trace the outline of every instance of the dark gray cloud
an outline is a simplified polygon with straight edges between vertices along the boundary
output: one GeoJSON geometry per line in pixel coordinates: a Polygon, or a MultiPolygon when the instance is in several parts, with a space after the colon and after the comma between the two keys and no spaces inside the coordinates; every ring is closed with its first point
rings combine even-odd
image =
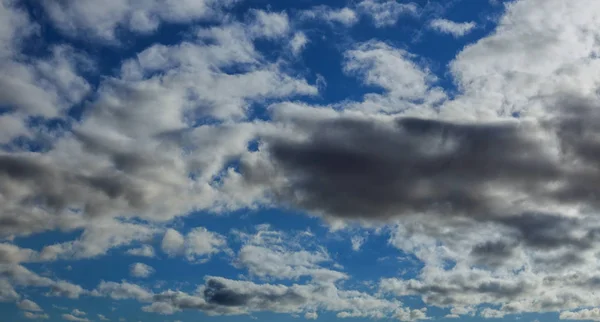
{"type": "MultiPolygon", "coordinates": [[[[498,202],[488,188],[489,185],[505,185],[519,190],[534,193],[542,188],[538,184],[559,178],[560,171],[547,157],[543,147],[527,135],[527,130],[515,123],[483,125],[461,124],[413,118],[400,118],[393,125],[375,121],[339,118],[315,123],[307,130],[309,139],[304,141],[267,138],[266,148],[273,164],[290,183],[275,192],[281,201],[310,210],[347,218],[387,218],[408,213],[433,211],[473,216],[497,211],[498,202]]],[[[256,177],[252,168],[245,167],[242,172],[251,180],[267,179],[256,177]]]]}
{"type": "Polygon", "coordinates": [[[496,267],[502,265],[506,261],[510,259],[514,256],[514,249],[518,246],[518,242],[512,240],[508,241],[498,240],[500,241],[486,241],[476,245],[472,249],[470,254],[476,264],[488,267],[496,267]]]}
{"type": "Polygon", "coordinates": [[[87,216],[105,215],[109,209],[120,203],[135,209],[143,209],[147,204],[143,189],[131,179],[115,172],[100,173],[92,175],[70,172],[50,162],[45,162],[35,153],[23,153],[25,154],[0,155],[0,194],[9,201],[3,207],[3,212],[0,216],[0,237],[17,233],[24,234],[50,229],[58,226],[66,227],[70,225],[58,222],[65,219],[58,216],[62,213],[76,210],[87,216]]]}
{"type": "Polygon", "coordinates": [[[259,291],[255,290],[248,292],[246,290],[231,288],[226,284],[221,281],[214,279],[209,279],[206,283],[206,287],[204,291],[204,297],[208,303],[223,306],[248,306],[251,301],[257,308],[266,309],[275,305],[275,304],[285,306],[289,305],[296,306],[300,306],[307,302],[307,298],[292,288],[287,288],[282,292],[277,292],[280,290],[266,289],[259,291]]]}
{"type": "Polygon", "coordinates": [[[557,214],[533,213],[525,213],[517,215],[497,219],[497,222],[512,228],[517,238],[529,246],[539,249],[549,249],[563,246],[570,247],[580,250],[586,249],[592,247],[597,242],[600,237],[598,228],[591,226],[585,228],[586,222],[579,219],[563,217],[557,214]],[[580,236],[573,235],[573,231],[586,231],[580,236]]]}
{"type": "MultiPolygon", "coordinates": [[[[521,230],[540,213],[551,213],[545,205],[558,204],[599,208],[596,188],[600,182],[600,126],[595,125],[600,119],[600,114],[590,105],[566,105],[546,121],[535,124],[524,121],[470,124],[415,118],[398,118],[391,122],[362,118],[337,117],[313,122],[297,121],[300,139],[280,137],[265,137],[262,152],[274,170],[266,172],[250,163],[242,164],[242,172],[249,182],[272,184],[272,195],[280,202],[314,212],[342,218],[361,219],[384,219],[416,213],[435,213],[447,216],[461,216],[504,223],[521,230]],[[285,178],[285,184],[276,185],[271,182],[280,177],[285,178]]],[[[550,225],[569,225],[560,218],[563,214],[559,210],[556,217],[544,215],[540,221],[555,220],[550,225]]]]}

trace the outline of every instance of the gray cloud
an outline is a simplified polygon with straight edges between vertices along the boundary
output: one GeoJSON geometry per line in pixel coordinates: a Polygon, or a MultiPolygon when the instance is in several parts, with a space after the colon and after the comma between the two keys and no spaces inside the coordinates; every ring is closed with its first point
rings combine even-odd
{"type": "Polygon", "coordinates": [[[290,286],[271,284],[256,284],[252,282],[231,280],[219,277],[206,277],[204,285],[198,288],[197,294],[191,295],[181,292],[168,291],[154,296],[152,305],[146,307],[146,311],[155,311],[164,313],[173,312],[183,309],[198,309],[210,314],[224,314],[231,315],[244,314],[256,311],[270,311],[282,313],[305,313],[320,310],[338,312],[337,316],[341,318],[354,317],[369,317],[374,318],[395,317],[402,321],[411,321],[427,318],[423,311],[404,308],[400,302],[370,295],[362,292],[341,290],[332,283],[299,285],[295,284],[290,286]]]}
{"type": "MultiPolygon", "coordinates": [[[[395,222],[404,228],[391,240],[398,248],[415,254],[425,265],[418,278],[400,282],[393,292],[399,296],[418,295],[428,304],[444,307],[470,306],[488,303],[502,306],[499,312],[483,311],[479,315],[503,314],[532,311],[548,311],[596,305],[597,298],[589,287],[591,282],[588,269],[594,267],[598,250],[597,200],[595,189],[598,178],[600,154],[594,153],[600,143],[596,124],[600,119],[592,101],[567,95],[547,101],[549,114],[539,121],[519,120],[501,122],[473,123],[402,117],[367,117],[356,114],[289,113],[275,120],[288,123],[289,135],[263,136],[260,150],[242,163],[241,172],[248,183],[265,187],[267,196],[275,202],[319,214],[329,220],[355,220],[372,223],[380,221],[395,222]],[[554,279],[573,270],[578,272],[571,281],[559,282],[554,279]],[[549,291],[550,283],[560,285],[563,295],[549,291]]],[[[381,284],[383,289],[394,283],[384,279],[381,284]]]]}
{"type": "Polygon", "coordinates": [[[149,304],[143,307],[143,311],[169,315],[182,310],[200,310],[209,315],[240,315],[263,311],[298,314],[303,313],[315,314],[319,310],[337,312],[338,318],[361,317],[380,318],[393,317],[403,321],[414,321],[427,318],[425,309],[415,310],[403,307],[401,302],[384,298],[353,290],[342,290],[332,283],[282,285],[278,284],[258,284],[248,281],[233,280],[220,277],[207,276],[204,284],[197,288],[196,292],[190,294],[185,292],[168,290],[160,293],[153,293],[136,285],[124,282],[120,283],[108,282],[102,282],[92,294],[112,297],[114,299],[133,299],[149,304]]]}
{"type": "Polygon", "coordinates": [[[222,306],[244,307],[251,303],[258,308],[263,310],[273,306],[275,304],[283,306],[300,306],[306,303],[307,299],[300,293],[292,288],[286,288],[260,289],[251,291],[251,292],[238,289],[233,289],[223,282],[217,279],[209,279],[206,283],[206,287],[203,293],[207,303],[222,306]]]}
{"type": "MultiPolygon", "coordinates": [[[[514,189],[532,191],[541,190],[540,185],[558,178],[559,170],[548,158],[544,148],[527,135],[526,130],[516,124],[464,125],[440,121],[411,118],[402,118],[392,123],[355,119],[339,118],[315,123],[306,130],[307,140],[298,141],[275,138],[266,138],[265,150],[276,170],[288,179],[288,185],[274,192],[281,201],[313,211],[348,218],[380,219],[416,212],[434,211],[465,215],[484,213],[502,214],[498,202],[487,189],[488,185],[507,185],[514,189]]],[[[257,177],[253,167],[246,166],[241,169],[249,180],[268,180],[264,177],[257,177]]]]}
{"type": "MultiPolygon", "coordinates": [[[[16,264],[30,261],[95,257],[113,248],[149,239],[160,231],[146,221],[167,221],[195,210],[224,210],[271,202],[317,213],[329,220],[395,223],[391,244],[416,255],[425,264],[417,279],[391,282],[389,291],[397,295],[421,295],[427,304],[443,306],[494,303],[502,309],[482,311],[481,316],[499,316],[505,313],[597,306],[595,269],[599,252],[597,219],[600,147],[597,105],[597,42],[598,2],[591,0],[565,5],[559,0],[522,0],[508,6],[496,32],[463,50],[449,66],[461,93],[451,101],[435,84],[436,78],[410,53],[376,41],[354,47],[345,54],[344,70],[385,91],[365,95],[364,102],[341,102],[335,108],[361,110],[367,114],[338,113],[326,107],[303,119],[273,117],[274,124],[246,122],[253,102],[317,94],[316,88],[286,71],[285,65],[262,57],[252,42],[257,39],[285,39],[296,31],[286,15],[257,12],[242,23],[228,21],[219,26],[198,29],[182,43],[170,46],[156,44],[123,62],[114,78],[104,78],[71,134],[43,135],[44,152],[5,151],[0,154],[0,239],[46,231],[84,229],[80,239],[46,247],[39,252],[4,243],[0,247],[0,301],[17,301],[19,287],[42,287],[51,295],[74,297],[88,293],[76,285],[39,276],[16,264]],[[418,115],[466,117],[462,122],[372,114],[380,112],[395,113],[411,109],[418,115]],[[260,152],[247,153],[247,142],[261,135],[260,152]],[[242,156],[241,175],[227,166],[242,156]],[[203,117],[219,120],[215,125],[196,124],[203,117]],[[132,224],[124,217],[139,217],[144,224],[132,224]],[[514,113],[524,119],[497,121],[514,113]],[[239,74],[226,72],[230,67],[241,67],[239,74]],[[548,94],[562,97],[553,101],[544,100],[548,94]],[[576,92],[573,96],[559,93],[562,89],[576,92]]],[[[318,310],[330,310],[342,317],[397,317],[402,320],[425,318],[425,311],[400,309],[399,302],[339,289],[334,283],[347,275],[318,266],[328,257],[296,249],[249,245],[237,258],[252,275],[269,278],[313,277],[313,284],[284,286],[211,278],[194,294],[169,291],[158,294],[129,283],[101,283],[94,294],[118,299],[133,298],[148,304],[143,310],[168,314],[193,307],[211,314],[238,314],[266,310],[314,316],[318,310]],[[252,261],[262,255],[272,260],[252,261]]],[[[47,58],[25,59],[19,48],[37,27],[24,12],[5,1],[0,3],[0,53],[0,102],[17,107],[0,117],[0,142],[9,142],[17,136],[38,137],[22,123],[30,116],[56,117],[69,123],[64,110],[83,101],[91,86],[78,74],[86,58],[67,47],[55,47],[47,58]]],[[[179,23],[198,19],[222,6],[213,1],[189,2],[165,11],[162,1],[148,1],[139,8],[103,6],[83,1],[42,2],[51,22],[67,35],[78,36],[81,30],[98,39],[115,40],[115,29],[149,33],[163,22],[179,23]]],[[[197,230],[190,238],[170,233],[172,250],[195,260],[223,250],[225,239],[197,230]]],[[[356,12],[371,16],[376,26],[391,26],[403,15],[420,11],[415,5],[379,0],[357,1],[356,12]]],[[[354,10],[315,10],[312,16],[350,25],[358,20],[354,10]]],[[[148,248],[130,252],[152,256],[148,248]]]]}
{"type": "Polygon", "coordinates": [[[558,101],[560,111],[539,124],[526,121],[509,121],[498,123],[459,123],[437,120],[404,117],[385,121],[379,119],[340,117],[320,119],[311,123],[295,119],[299,139],[283,136],[262,138],[264,143],[260,152],[270,166],[247,162],[242,165],[242,174],[252,183],[271,185],[271,194],[280,202],[314,212],[342,218],[367,219],[385,219],[417,213],[435,213],[447,216],[462,216],[484,221],[488,220],[514,227],[531,243],[563,243],[567,240],[549,240],[552,228],[557,231],[575,227],[577,219],[567,219],[560,210],[568,206],[581,211],[598,208],[595,188],[599,179],[600,143],[596,138],[600,129],[596,124],[600,119],[600,115],[589,102],[562,99],[558,101]],[[279,178],[284,178],[285,185],[277,185],[279,178]],[[554,210],[548,205],[563,205],[554,210]],[[532,235],[535,228],[541,235],[532,235]]]}

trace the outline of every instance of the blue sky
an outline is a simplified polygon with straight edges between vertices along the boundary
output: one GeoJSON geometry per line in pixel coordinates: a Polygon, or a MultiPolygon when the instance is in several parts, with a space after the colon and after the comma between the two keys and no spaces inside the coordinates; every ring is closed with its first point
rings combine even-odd
{"type": "Polygon", "coordinates": [[[600,321],[600,296],[596,293],[600,255],[597,186],[600,179],[600,111],[600,3],[595,0],[439,0],[283,0],[0,0],[0,321],[296,321],[300,320],[399,321],[600,321]]]}

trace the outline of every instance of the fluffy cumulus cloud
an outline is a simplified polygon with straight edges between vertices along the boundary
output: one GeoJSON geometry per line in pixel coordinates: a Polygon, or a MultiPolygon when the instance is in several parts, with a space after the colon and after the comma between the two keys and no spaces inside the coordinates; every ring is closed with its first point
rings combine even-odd
{"type": "Polygon", "coordinates": [[[134,277],[141,278],[146,278],[153,274],[156,271],[151,266],[141,263],[135,263],[130,266],[130,275],[134,277]]]}
{"type": "Polygon", "coordinates": [[[74,309],[79,297],[129,306],[127,312],[176,316],[182,311],[202,311],[212,320],[228,314],[250,319],[253,313],[270,312],[313,320],[332,314],[339,318],[395,319],[402,321],[465,317],[500,318],[516,314],[548,312],[565,320],[598,320],[600,235],[598,189],[600,178],[600,1],[516,0],[463,15],[461,2],[370,0],[292,4],[228,1],[114,0],[101,2],[89,0],[38,1],[0,0],[0,301],[10,303],[13,315],[30,319],[61,318],[68,321],[113,320],[111,312],[74,309]],[[50,304],[58,298],[67,298],[74,304],[64,311],[50,304]],[[118,277],[85,268],[113,266],[118,277]],[[451,35],[442,42],[435,32],[451,35]]]}
{"type": "Polygon", "coordinates": [[[209,231],[203,227],[199,227],[192,230],[185,236],[173,229],[168,229],[164,234],[161,245],[163,251],[169,256],[184,255],[190,261],[194,261],[198,259],[205,260],[211,255],[224,250],[226,243],[225,238],[219,234],[209,231]]]}

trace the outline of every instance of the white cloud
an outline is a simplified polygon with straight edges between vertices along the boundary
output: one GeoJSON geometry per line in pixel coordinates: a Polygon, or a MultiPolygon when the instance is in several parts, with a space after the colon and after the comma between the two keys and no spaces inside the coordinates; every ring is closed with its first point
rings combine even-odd
{"type": "Polygon", "coordinates": [[[185,256],[190,261],[194,261],[199,259],[222,251],[226,244],[226,239],[222,236],[216,233],[208,231],[206,228],[200,227],[192,229],[186,236],[185,243],[185,256]]]}
{"type": "Polygon", "coordinates": [[[26,11],[18,6],[15,1],[1,1],[0,6],[0,57],[4,58],[13,54],[15,50],[23,44],[24,39],[39,31],[39,25],[31,21],[26,11]]]}
{"type": "Polygon", "coordinates": [[[130,266],[130,275],[134,277],[141,278],[146,278],[153,274],[155,271],[151,266],[141,263],[135,263],[131,265],[130,266]]]}
{"type": "Polygon", "coordinates": [[[46,117],[63,117],[66,110],[79,102],[89,92],[90,87],[86,80],[79,75],[80,71],[89,67],[90,61],[86,55],[76,51],[68,45],[48,45],[48,52],[44,55],[30,57],[22,52],[25,44],[39,35],[39,25],[31,20],[27,13],[18,2],[10,0],[0,2],[0,56],[2,60],[0,68],[0,105],[9,108],[9,112],[0,116],[0,143],[10,145],[17,138],[37,139],[46,144],[52,140],[52,133],[26,123],[29,116],[46,117]]]}
{"type": "Polygon", "coordinates": [[[400,49],[394,48],[382,42],[369,42],[360,45],[353,49],[346,52],[346,61],[343,69],[348,73],[355,74],[363,77],[363,83],[370,85],[375,85],[380,86],[400,97],[411,99],[422,98],[426,96],[429,84],[436,80],[435,76],[411,60],[411,54],[400,49]]]}
{"type": "Polygon", "coordinates": [[[86,318],[82,317],[78,317],[71,314],[62,314],[61,316],[64,320],[68,321],[81,322],[90,322],[90,320],[86,318]]]}
{"type": "Polygon", "coordinates": [[[124,0],[112,0],[106,1],[101,4],[93,0],[71,0],[59,2],[47,0],[41,1],[45,10],[56,27],[68,35],[84,37],[93,37],[107,41],[116,41],[116,29],[121,28],[140,33],[147,33],[156,30],[162,22],[185,23],[203,19],[214,20],[218,15],[220,9],[231,5],[237,1],[233,0],[216,1],[212,0],[187,0],[183,1],[161,0],[138,1],[124,0]]]}
{"type": "Polygon", "coordinates": [[[17,301],[20,297],[20,296],[16,291],[13,286],[8,280],[4,278],[0,278],[0,302],[12,302],[17,301]]]}
{"type": "Polygon", "coordinates": [[[154,228],[142,225],[126,223],[114,220],[98,220],[91,226],[84,231],[78,240],[57,244],[47,246],[42,249],[39,256],[41,260],[52,260],[70,258],[89,258],[104,255],[111,249],[129,244],[135,241],[146,240],[152,237],[158,231],[154,228]]]}
{"type": "Polygon", "coordinates": [[[396,48],[379,41],[370,41],[358,45],[345,52],[344,71],[348,74],[360,77],[363,83],[367,85],[377,86],[385,89],[386,93],[382,94],[369,93],[365,95],[363,102],[344,102],[339,104],[339,108],[348,109],[355,109],[370,113],[409,113],[414,110],[415,114],[429,113],[432,104],[442,101],[447,97],[440,87],[433,87],[438,78],[425,66],[416,62],[414,55],[404,50],[396,48]]]}
{"type": "Polygon", "coordinates": [[[396,24],[402,15],[418,15],[418,7],[413,3],[401,3],[395,0],[363,0],[358,3],[357,7],[361,12],[370,16],[373,22],[376,27],[388,27],[396,24]]]}
{"type": "Polygon", "coordinates": [[[344,26],[349,27],[353,25],[358,22],[358,16],[354,10],[350,8],[346,7],[335,9],[325,6],[318,6],[308,10],[306,10],[300,13],[300,18],[305,19],[316,19],[325,21],[331,23],[338,23],[344,26]]]}
{"type": "Polygon", "coordinates": [[[24,312],[23,315],[25,318],[30,319],[40,320],[44,319],[48,319],[50,318],[48,314],[42,313],[36,313],[28,312],[24,312]]]}
{"type": "Polygon", "coordinates": [[[134,256],[147,257],[151,258],[155,256],[155,252],[153,247],[149,245],[143,245],[137,248],[133,248],[126,251],[126,254],[134,256]]]}
{"type": "Polygon", "coordinates": [[[366,237],[362,236],[353,236],[351,239],[351,240],[352,249],[355,251],[359,251],[366,240],[366,237]]]}
{"type": "Polygon", "coordinates": [[[183,255],[190,261],[194,261],[207,258],[208,257],[223,250],[226,245],[226,239],[222,236],[216,233],[208,231],[205,227],[197,227],[188,232],[185,237],[174,229],[168,229],[163,238],[162,243],[162,250],[170,256],[183,255]]]}
{"type": "Polygon", "coordinates": [[[458,119],[494,119],[500,117],[506,118],[517,112],[522,117],[539,117],[545,113],[545,103],[543,98],[565,92],[586,97],[595,93],[599,82],[597,71],[600,67],[598,60],[593,58],[600,50],[594,39],[599,33],[595,31],[600,21],[596,9],[600,4],[593,0],[579,1],[568,4],[558,1],[523,0],[510,3],[499,22],[495,32],[471,45],[464,48],[450,65],[452,73],[463,94],[442,108],[444,115],[458,119]]]}
{"type": "Polygon", "coordinates": [[[24,299],[18,303],[18,307],[22,310],[27,311],[37,312],[41,312],[43,311],[40,306],[36,303],[28,299],[24,299]]]}
{"type": "Polygon", "coordinates": [[[0,243],[0,263],[16,263],[27,262],[33,260],[35,260],[38,255],[34,250],[21,248],[13,244],[5,243],[0,243]]]}
{"type": "Polygon", "coordinates": [[[359,20],[355,11],[349,8],[340,8],[342,9],[327,11],[325,14],[325,19],[332,22],[337,22],[342,24],[346,26],[350,26],[355,24],[359,20]]]}
{"type": "Polygon", "coordinates": [[[54,296],[67,297],[73,299],[79,298],[82,295],[88,293],[81,286],[73,284],[63,280],[53,280],[47,277],[41,276],[20,265],[14,264],[0,264],[0,300],[9,301],[16,301],[20,297],[14,287],[28,287],[43,288],[48,290],[47,295],[54,296]]]}
{"type": "Polygon", "coordinates": [[[413,322],[414,321],[428,320],[429,319],[426,314],[427,310],[427,308],[417,309],[403,308],[399,310],[398,310],[394,316],[396,318],[401,321],[413,322]]]}
{"type": "Polygon", "coordinates": [[[73,309],[71,313],[72,315],[77,316],[85,316],[86,314],[86,312],[84,312],[78,309],[73,309]]]}
{"type": "Polygon", "coordinates": [[[144,288],[137,285],[125,282],[118,283],[112,282],[108,282],[102,281],[92,293],[92,295],[97,296],[104,296],[109,297],[115,300],[134,299],[144,302],[152,299],[152,292],[144,288]]]}
{"type": "Polygon", "coordinates": [[[156,313],[164,315],[171,315],[179,311],[179,309],[168,303],[162,302],[155,302],[151,304],[143,307],[142,306],[142,310],[145,312],[149,312],[156,313]]]}
{"type": "Polygon", "coordinates": [[[479,315],[484,318],[488,319],[493,318],[503,318],[506,314],[506,312],[489,308],[484,308],[480,313],[479,315]]]}
{"type": "Polygon", "coordinates": [[[317,312],[307,312],[306,314],[305,312],[304,318],[308,320],[315,320],[319,317],[318,316],[317,312]]]}
{"type": "Polygon", "coordinates": [[[173,229],[168,229],[165,233],[162,240],[161,244],[161,248],[164,252],[170,256],[174,256],[182,252],[184,248],[184,236],[177,231],[173,229]]]}
{"type": "Polygon", "coordinates": [[[288,15],[284,13],[277,13],[267,12],[260,10],[251,11],[254,15],[254,20],[249,27],[249,31],[252,36],[258,38],[263,37],[272,39],[281,37],[287,34],[290,28],[288,15]]]}
{"type": "Polygon", "coordinates": [[[102,321],[110,321],[110,319],[106,318],[104,315],[100,314],[97,315],[99,320],[102,321]]]}
{"type": "Polygon", "coordinates": [[[465,35],[471,32],[477,25],[473,22],[456,22],[446,19],[442,19],[441,18],[432,20],[429,24],[430,28],[442,33],[450,34],[455,37],[460,37],[465,35]]]}
{"type": "Polygon", "coordinates": [[[61,46],[52,46],[50,57],[37,59],[31,64],[25,64],[17,61],[5,60],[0,66],[3,75],[0,79],[0,103],[16,107],[16,115],[29,115],[49,117],[59,117],[68,108],[80,102],[90,90],[90,84],[78,74],[81,66],[89,64],[89,59],[69,46],[63,45],[61,46]]]}
{"type": "Polygon", "coordinates": [[[585,309],[577,311],[564,311],[560,313],[560,319],[567,320],[577,320],[596,321],[600,321],[600,308],[593,308],[591,309],[585,309]]]}
{"type": "Polygon", "coordinates": [[[454,306],[450,309],[450,313],[445,316],[445,318],[460,318],[461,315],[474,316],[476,311],[473,307],[463,306],[454,306]]]}
{"type": "Polygon", "coordinates": [[[305,34],[302,32],[296,32],[290,42],[290,48],[292,52],[295,56],[299,55],[305,47],[309,41],[305,34]]]}
{"type": "Polygon", "coordinates": [[[245,244],[240,248],[235,264],[241,267],[247,268],[251,275],[269,279],[297,279],[303,276],[310,276],[314,281],[325,282],[333,282],[348,278],[347,274],[324,267],[323,264],[332,263],[330,256],[323,248],[313,245],[314,250],[308,250],[308,246],[315,243],[311,236],[303,233],[294,234],[271,230],[268,226],[260,226],[254,235],[241,234],[245,244]]]}

